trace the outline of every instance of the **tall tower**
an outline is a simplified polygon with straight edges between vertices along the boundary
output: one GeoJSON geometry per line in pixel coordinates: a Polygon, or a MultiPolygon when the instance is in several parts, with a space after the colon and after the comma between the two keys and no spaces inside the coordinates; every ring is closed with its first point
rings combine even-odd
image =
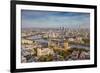
{"type": "Polygon", "coordinates": [[[39,48],[37,48],[37,56],[41,56],[42,54],[42,50],[39,48]]]}
{"type": "Polygon", "coordinates": [[[68,49],[68,44],[67,40],[64,40],[64,49],[68,49]]]}

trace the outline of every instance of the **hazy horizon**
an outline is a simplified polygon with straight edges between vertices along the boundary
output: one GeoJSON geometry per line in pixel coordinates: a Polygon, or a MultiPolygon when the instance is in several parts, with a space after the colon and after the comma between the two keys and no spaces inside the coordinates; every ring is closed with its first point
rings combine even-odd
{"type": "Polygon", "coordinates": [[[71,12],[62,12],[48,11],[44,11],[30,10],[21,10],[21,24],[22,28],[58,28],[62,27],[69,28],[80,28],[78,27],[83,28],[90,28],[90,14],[89,13],[85,13],[71,12]]]}

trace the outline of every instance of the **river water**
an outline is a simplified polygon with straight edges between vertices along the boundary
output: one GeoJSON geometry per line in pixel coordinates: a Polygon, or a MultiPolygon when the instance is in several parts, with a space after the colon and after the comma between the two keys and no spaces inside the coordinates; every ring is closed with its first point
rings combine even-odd
{"type": "MultiPolygon", "coordinates": [[[[33,36],[29,37],[33,40],[34,40],[41,43],[46,43],[47,45],[48,41],[49,40],[44,39],[40,36],[33,36]]],[[[77,44],[72,44],[71,43],[70,48],[79,48],[86,49],[90,49],[90,46],[80,45],[81,44],[75,45],[77,44]]]]}

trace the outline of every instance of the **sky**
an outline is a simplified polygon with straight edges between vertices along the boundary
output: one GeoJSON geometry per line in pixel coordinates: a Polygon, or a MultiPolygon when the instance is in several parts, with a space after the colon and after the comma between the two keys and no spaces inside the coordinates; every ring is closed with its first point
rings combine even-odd
{"type": "Polygon", "coordinates": [[[60,12],[56,11],[58,12],[54,11],[44,11],[30,10],[21,10],[21,22],[22,28],[57,28],[61,27],[74,28],[79,28],[80,27],[85,28],[89,28],[90,26],[90,14],[88,13],[84,13],[80,12],[82,13],[74,12],[60,12]]]}

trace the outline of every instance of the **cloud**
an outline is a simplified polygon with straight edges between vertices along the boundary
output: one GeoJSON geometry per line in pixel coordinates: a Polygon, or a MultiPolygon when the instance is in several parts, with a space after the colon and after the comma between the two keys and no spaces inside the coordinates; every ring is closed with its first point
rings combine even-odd
{"type": "Polygon", "coordinates": [[[66,27],[72,26],[73,27],[77,27],[77,25],[81,26],[84,27],[82,26],[89,27],[90,25],[90,14],[88,13],[84,13],[70,12],[61,12],[47,11],[41,11],[27,10],[23,10],[21,11],[22,21],[22,27],[40,27],[40,26],[45,28],[48,27],[58,27],[62,26],[63,27],[68,26],[66,27]]]}

